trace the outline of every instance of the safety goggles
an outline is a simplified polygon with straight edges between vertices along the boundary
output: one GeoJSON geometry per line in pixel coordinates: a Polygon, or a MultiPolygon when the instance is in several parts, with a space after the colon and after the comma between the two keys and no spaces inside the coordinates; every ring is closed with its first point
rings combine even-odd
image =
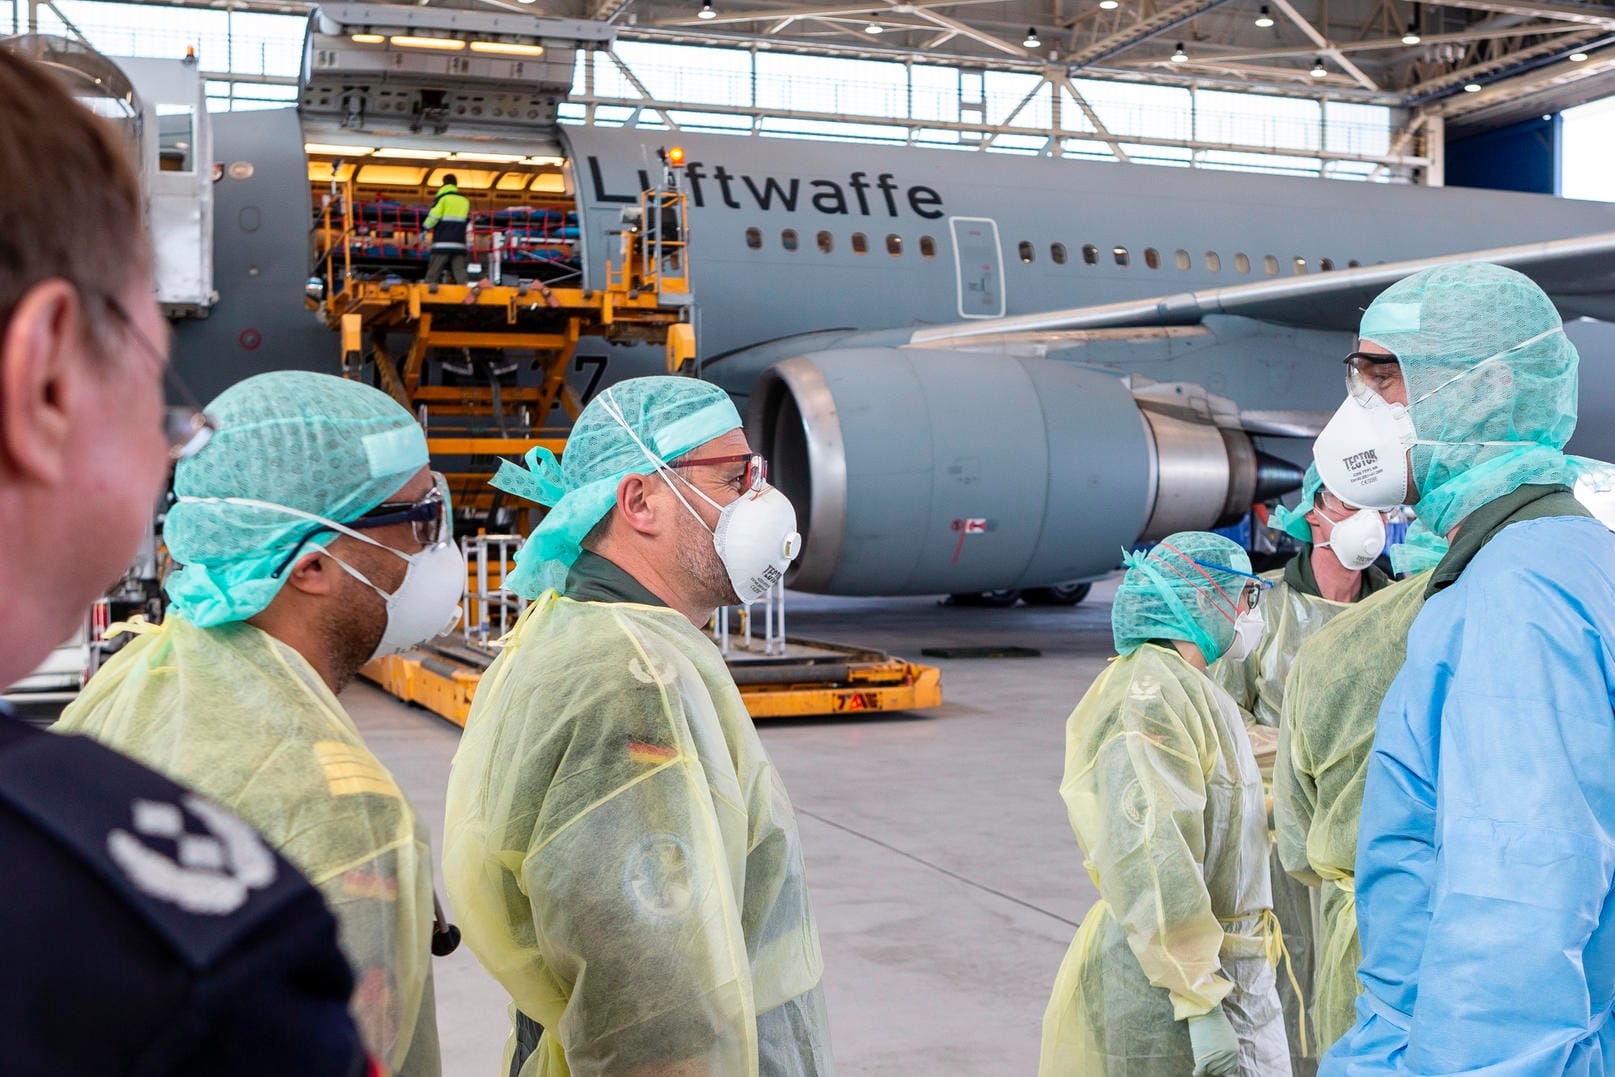
{"type": "Polygon", "coordinates": [[[681,469],[703,466],[713,466],[746,462],[745,485],[744,489],[751,490],[759,489],[766,484],[768,471],[766,459],[761,454],[736,454],[730,455],[679,460],[671,466],[681,469]]]}
{"type": "Polygon", "coordinates": [[[1273,581],[1264,579],[1254,574],[1233,568],[1230,566],[1207,562],[1192,558],[1186,558],[1193,564],[1205,569],[1211,569],[1245,578],[1246,582],[1242,595],[1248,609],[1255,609],[1260,601],[1261,595],[1274,586],[1273,581]]]}
{"type": "MultiPolygon", "coordinates": [[[[434,488],[419,500],[410,502],[386,502],[355,519],[339,525],[342,530],[358,532],[406,523],[412,524],[412,537],[424,547],[435,547],[452,540],[452,509],[447,481],[443,474],[433,471],[434,488]]],[[[277,579],[295,559],[310,540],[321,534],[339,529],[329,524],[319,524],[303,534],[270,575],[277,579]]]]}
{"type": "Polygon", "coordinates": [[[175,463],[194,456],[204,448],[218,428],[218,422],[204,412],[187,386],[174,370],[167,355],[140,330],[129,313],[115,296],[102,296],[103,302],[133,340],[162,369],[167,399],[180,401],[180,405],[164,407],[163,424],[170,462],[175,463]]]}
{"type": "Polygon", "coordinates": [[[1386,389],[1395,381],[1400,379],[1400,359],[1393,354],[1353,351],[1343,359],[1347,367],[1346,381],[1349,395],[1355,400],[1362,402],[1369,396],[1383,396],[1386,389]]]}

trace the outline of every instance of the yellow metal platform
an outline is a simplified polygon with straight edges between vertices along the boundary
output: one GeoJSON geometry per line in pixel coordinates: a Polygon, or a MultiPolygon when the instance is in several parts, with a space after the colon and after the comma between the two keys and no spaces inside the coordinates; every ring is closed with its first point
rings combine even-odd
{"type": "MultiPolygon", "coordinates": [[[[815,716],[849,716],[884,712],[924,710],[942,703],[940,669],[918,664],[876,652],[792,639],[785,654],[767,658],[738,652],[730,654],[730,667],[748,711],[754,719],[815,716]]],[[[495,655],[453,636],[441,638],[405,653],[374,660],[363,669],[363,675],[399,699],[417,704],[463,727],[479,680],[495,655]]]]}

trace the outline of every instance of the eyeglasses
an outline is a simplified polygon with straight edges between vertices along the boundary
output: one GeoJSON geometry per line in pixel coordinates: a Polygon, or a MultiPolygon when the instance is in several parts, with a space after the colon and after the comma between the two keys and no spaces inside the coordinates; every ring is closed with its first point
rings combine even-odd
{"type": "Polygon", "coordinates": [[[759,454],[735,454],[731,455],[681,460],[673,464],[674,468],[683,469],[701,466],[712,466],[747,462],[744,490],[756,490],[766,484],[768,470],[766,458],[759,454]]]}
{"type": "Polygon", "coordinates": [[[159,367],[163,373],[167,397],[183,402],[178,406],[164,407],[163,426],[169,449],[169,460],[173,463],[195,456],[209,441],[218,428],[218,422],[204,412],[189,389],[173,368],[167,355],[140,330],[132,317],[119,300],[111,296],[103,296],[102,301],[124,329],[159,367]]]}
{"type": "Polygon", "coordinates": [[[1273,581],[1262,578],[1254,574],[1236,569],[1230,566],[1207,562],[1192,558],[1186,558],[1192,563],[1204,569],[1211,569],[1230,574],[1243,577],[1248,581],[1242,594],[1248,609],[1255,609],[1259,603],[1261,594],[1275,586],[1273,581]]]}
{"type": "Polygon", "coordinates": [[[1363,401],[1369,395],[1383,396],[1386,390],[1401,379],[1400,360],[1395,354],[1353,351],[1343,359],[1347,367],[1346,379],[1349,394],[1354,400],[1363,401]]]}
{"type": "MultiPolygon", "coordinates": [[[[451,541],[453,536],[451,500],[446,476],[432,471],[433,489],[416,502],[387,502],[340,526],[351,531],[362,531],[407,523],[412,524],[412,535],[415,541],[426,547],[434,547],[451,541]]],[[[270,575],[278,579],[310,540],[322,533],[338,529],[323,523],[314,527],[300,537],[270,575]]]]}

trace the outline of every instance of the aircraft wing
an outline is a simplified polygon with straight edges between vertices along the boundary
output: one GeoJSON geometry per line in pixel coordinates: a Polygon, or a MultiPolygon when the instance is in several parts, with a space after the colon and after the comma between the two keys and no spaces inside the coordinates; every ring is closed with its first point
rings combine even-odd
{"type": "Polygon", "coordinates": [[[987,337],[1197,325],[1207,315],[1232,315],[1299,327],[1349,331],[1357,327],[1363,308],[1388,285],[1424,268],[1465,261],[1485,261],[1508,266],[1528,275],[1549,293],[1567,317],[1585,316],[1615,322],[1615,231],[1587,236],[1253,282],[1234,286],[1034,314],[933,326],[915,331],[909,343],[934,347],[959,346],[987,337]]]}

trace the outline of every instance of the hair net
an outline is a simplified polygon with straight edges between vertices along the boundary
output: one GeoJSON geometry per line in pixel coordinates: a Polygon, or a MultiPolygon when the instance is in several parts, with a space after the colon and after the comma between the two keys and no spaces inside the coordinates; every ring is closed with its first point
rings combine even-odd
{"type": "Polygon", "coordinates": [[[1419,441],[1411,452],[1417,516],[1436,532],[1444,535],[1476,509],[1524,484],[1570,482],[1562,449],[1576,426],[1578,355],[1551,300],[1535,283],[1516,271],[1485,263],[1464,263],[1431,268],[1399,281],[1377,297],[1363,315],[1359,336],[1396,354],[1407,389],[1410,413],[1419,441]]]}
{"type": "Polygon", "coordinates": [[[328,531],[305,539],[315,525],[303,517],[274,509],[276,505],[340,522],[349,522],[383,502],[429,462],[425,437],[413,417],[387,394],[351,380],[311,372],[283,371],[256,375],[221,393],[206,409],[219,428],[201,452],[178,463],[175,474],[176,504],[168,514],[163,533],[170,553],[183,568],[169,577],[165,587],[173,603],[193,624],[204,628],[248,619],[267,608],[285,579],[270,575],[295,549],[308,542],[321,546],[338,536],[328,531]],[[219,502],[224,497],[268,502],[262,507],[219,502]]]}
{"type": "Polygon", "coordinates": [[[551,509],[516,555],[517,566],[504,586],[531,600],[547,589],[562,590],[567,572],[581,551],[581,542],[614,505],[618,482],[628,474],[650,474],[656,467],[607,405],[615,405],[638,438],[665,463],[742,425],[733,403],[721,388],[689,377],[653,376],[625,380],[607,389],[589,403],[575,421],[560,461],[547,448],[536,448],[525,454],[525,468],[503,460],[491,485],[551,509]]]}
{"type": "Polygon", "coordinates": [[[1316,508],[1316,498],[1324,487],[1315,462],[1306,469],[1300,498],[1294,510],[1279,504],[1270,517],[1270,527],[1283,531],[1302,543],[1311,543],[1313,539],[1311,526],[1304,517],[1316,508]]]}
{"type": "Polygon", "coordinates": [[[1414,520],[1409,527],[1403,542],[1391,545],[1388,551],[1394,574],[1399,578],[1404,578],[1434,567],[1445,557],[1449,547],[1447,540],[1429,529],[1422,521],[1414,520]]]}
{"type": "Polygon", "coordinates": [[[1161,540],[1151,550],[1123,554],[1127,569],[1112,606],[1113,639],[1118,653],[1126,656],[1151,639],[1183,640],[1197,645],[1208,663],[1214,662],[1232,643],[1238,598],[1251,577],[1247,552],[1228,538],[1205,532],[1179,532],[1161,540]]]}

